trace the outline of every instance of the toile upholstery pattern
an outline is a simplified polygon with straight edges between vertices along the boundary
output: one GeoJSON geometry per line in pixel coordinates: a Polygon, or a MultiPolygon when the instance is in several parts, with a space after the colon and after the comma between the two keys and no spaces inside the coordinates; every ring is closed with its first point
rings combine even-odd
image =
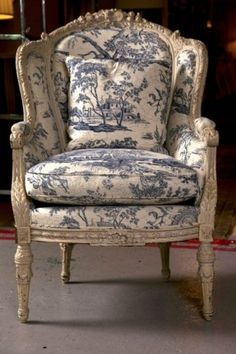
{"type": "Polygon", "coordinates": [[[91,146],[101,146],[105,142],[114,148],[126,147],[143,149],[157,151],[159,146],[162,146],[166,137],[166,109],[171,83],[169,71],[164,83],[162,68],[165,64],[168,68],[168,63],[160,61],[162,65],[156,62],[152,63],[147,62],[145,68],[142,62],[137,61],[138,64],[134,65],[134,61],[131,60],[123,62],[103,59],[81,59],[69,56],[66,61],[70,74],[69,107],[68,134],[72,141],[69,146],[73,145],[73,149],[80,148],[87,148],[91,146]],[[158,103],[159,107],[153,103],[160,91],[163,97],[158,103]],[[117,141],[116,145],[113,141],[117,141]]]}
{"type": "Polygon", "coordinates": [[[26,191],[29,196],[39,201],[55,203],[82,205],[142,204],[174,204],[193,199],[197,199],[199,191],[197,172],[170,156],[149,151],[142,150],[122,149],[98,149],[80,149],[56,155],[43,162],[39,163],[28,170],[26,174],[26,191]]]}
{"type": "Polygon", "coordinates": [[[102,206],[64,206],[42,207],[36,207],[32,210],[31,219],[32,226],[37,227],[46,227],[50,229],[56,228],[71,229],[82,229],[84,228],[88,230],[107,227],[114,229],[134,229],[138,230],[142,229],[151,230],[159,229],[163,226],[173,226],[192,225],[197,224],[198,208],[181,205],[177,206],[173,205],[159,206],[155,205],[139,206],[141,205],[131,206],[102,206]]]}
{"type": "MultiPolygon", "coordinates": [[[[119,159],[124,161],[125,149],[139,149],[155,151],[168,155],[166,136],[169,110],[184,115],[184,119],[179,119],[180,124],[169,129],[169,137],[173,145],[181,130],[190,130],[185,117],[189,113],[196,63],[196,55],[190,50],[184,52],[177,62],[180,66],[178,73],[179,85],[175,90],[172,104],[172,56],[170,44],[163,40],[162,36],[154,32],[142,30],[130,30],[126,28],[112,28],[112,30],[96,29],[92,31],[85,31],[68,36],[56,45],[54,63],[56,69],[53,74],[56,98],[65,123],[64,128],[68,136],[65,150],[104,148],[102,155],[106,155],[107,148],[121,149],[119,159]]],[[[167,161],[166,156],[162,158],[161,166],[154,172],[152,167],[147,177],[139,167],[139,175],[134,180],[131,169],[125,172],[123,167],[116,171],[117,176],[108,172],[114,168],[114,158],[106,161],[106,170],[104,176],[103,166],[96,161],[89,167],[89,171],[80,171],[80,165],[75,163],[70,167],[71,160],[68,154],[56,157],[65,165],[53,166],[54,158],[44,161],[51,154],[44,150],[43,164],[35,165],[38,160],[28,153],[25,159],[28,166],[34,161],[33,166],[26,176],[26,188],[27,194],[37,200],[54,203],[79,204],[83,205],[87,203],[100,204],[136,204],[173,204],[192,199],[197,203],[203,186],[202,175],[197,169],[202,165],[204,146],[198,147],[198,138],[185,134],[184,145],[196,143],[193,147],[194,163],[190,166],[194,169],[188,178],[183,179],[186,172],[186,166],[175,176],[170,176],[169,166],[163,166],[163,161],[167,161]],[[78,177],[83,174],[83,183],[78,182],[78,177]]],[[[51,135],[47,120],[51,120],[51,109],[42,113],[41,109],[45,106],[45,102],[38,100],[36,107],[45,119],[45,129],[39,124],[31,142],[38,151],[38,140],[47,140],[51,135]]],[[[34,85],[39,86],[45,82],[41,63],[41,76],[38,72],[39,66],[35,65],[35,70],[32,74],[33,78],[40,78],[40,83],[34,79],[34,85]]],[[[55,154],[56,146],[49,147],[49,151],[55,154]]],[[[189,156],[183,159],[184,164],[190,161],[189,156]]],[[[92,159],[93,152],[89,152],[88,160],[92,159]]],[[[34,97],[39,97],[38,88],[34,97]]],[[[47,91],[46,86],[42,91],[47,91]]],[[[54,125],[51,129],[56,130],[54,125]]]]}
{"type": "MultiPolygon", "coordinates": [[[[118,10],[105,10],[82,17],[48,35],[43,35],[42,40],[23,44],[18,50],[16,63],[18,79],[24,108],[24,121],[12,126],[11,142],[13,154],[12,203],[17,231],[18,249],[15,257],[19,290],[19,317],[24,323],[28,316],[28,287],[30,280],[32,258],[30,248],[31,241],[59,242],[65,244],[84,243],[100,245],[144,245],[148,242],[164,243],[196,238],[201,242],[198,255],[203,289],[203,312],[205,318],[210,319],[212,312],[211,297],[214,259],[211,245],[216,199],[215,155],[218,138],[214,122],[201,116],[201,104],[207,67],[207,54],[205,46],[199,41],[183,38],[178,33],[144,20],[140,16],[118,10]]],[[[67,245],[63,249],[63,276],[69,277],[69,253],[67,245]]],[[[169,267],[164,263],[164,271],[169,275],[169,267]]]]}

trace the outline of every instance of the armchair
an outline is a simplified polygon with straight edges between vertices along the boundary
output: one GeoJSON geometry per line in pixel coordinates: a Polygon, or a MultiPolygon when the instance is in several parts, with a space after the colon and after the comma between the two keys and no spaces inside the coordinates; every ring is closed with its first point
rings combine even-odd
{"type": "Polygon", "coordinates": [[[116,10],[103,10],[80,18],[48,34],[42,34],[42,40],[24,43],[19,47],[16,57],[16,65],[24,112],[24,121],[13,125],[10,139],[13,152],[13,164],[11,196],[17,234],[17,248],[15,256],[18,293],[18,318],[25,323],[28,318],[28,303],[32,261],[31,242],[35,241],[60,243],[62,253],[62,279],[65,283],[70,281],[70,262],[72,249],[75,244],[86,244],[104,246],[141,246],[152,243],[159,243],[161,253],[163,278],[168,280],[170,276],[169,261],[169,247],[172,242],[191,239],[199,239],[199,249],[197,253],[203,298],[203,317],[210,321],[213,312],[212,299],[214,256],[211,243],[217,194],[215,160],[218,135],[213,122],[201,116],[201,104],[207,67],[207,53],[204,44],[199,41],[181,37],[178,31],[173,32],[159,25],[149,22],[137,15],[116,10]]]}

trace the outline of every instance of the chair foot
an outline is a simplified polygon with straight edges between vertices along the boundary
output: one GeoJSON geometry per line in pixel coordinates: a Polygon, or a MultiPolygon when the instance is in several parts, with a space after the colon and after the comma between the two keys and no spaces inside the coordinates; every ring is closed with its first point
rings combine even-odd
{"type": "Polygon", "coordinates": [[[160,243],[159,245],[161,256],[162,265],[162,269],[161,272],[163,281],[169,281],[171,272],[170,273],[169,262],[169,255],[170,243],[160,243]]]}
{"type": "Polygon", "coordinates": [[[67,274],[61,273],[61,278],[62,282],[66,284],[67,283],[69,283],[70,279],[70,274],[67,274]]]}
{"type": "Polygon", "coordinates": [[[209,314],[204,313],[206,314],[204,314],[203,312],[203,316],[206,321],[211,321],[212,319],[213,313],[209,314]]]}
{"type": "Polygon", "coordinates": [[[171,275],[170,270],[163,270],[163,268],[161,273],[162,275],[162,280],[168,282],[170,279],[170,273],[171,275]]]}
{"type": "Polygon", "coordinates": [[[74,244],[70,243],[62,243],[61,242],[60,247],[62,251],[62,264],[61,279],[63,283],[68,283],[70,280],[70,266],[72,250],[74,246],[74,244]]]}
{"type": "Polygon", "coordinates": [[[18,245],[15,256],[16,272],[16,276],[18,295],[18,317],[20,322],[24,323],[28,320],[29,310],[28,306],[29,296],[30,282],[32,274],[31,266],[33,259],[31,251],[30,245],[26,244],[27,245],[18,245]]]}
{"type": "Polygon", "coordinates": [[[199,248],[198,252],[197,257],[199,264],[199,273],[201,281],[202,286],[203,302],[203,306],[202,313],[203,311],[203,316],[207,321],[211,320],[213,313],[213,309],[212,298],[213,290],[214,268],[214,252],[211,243],[207,242],[201,242],[199,248]]]}
{"type": "Polygon", "coordinates": [[[25,311],[18,310],[18,318],[21,323],[26,323],[28,319],[29,313],[29,311],[27,310],[23,310],[25,311]]]}

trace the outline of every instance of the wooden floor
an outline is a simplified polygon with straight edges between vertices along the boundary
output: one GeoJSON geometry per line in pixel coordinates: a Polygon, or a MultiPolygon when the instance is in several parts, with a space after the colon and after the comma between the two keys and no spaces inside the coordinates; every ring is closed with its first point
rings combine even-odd
{"type": "MultiPolygon", "coordinates": [[[[218,198],[216,214],[216,221],[215,225],[214,238],[219,239],[224,239],[229,238],[236,235],[236,146],[230,145],[223,145],[218,148],[217,161],[218,190],[218,198]]],[[[10,202],[8,197],[8,200],[2,201],[0,203],[0,228],[5,228],[14,227],[12,211],[10,202]]]]}

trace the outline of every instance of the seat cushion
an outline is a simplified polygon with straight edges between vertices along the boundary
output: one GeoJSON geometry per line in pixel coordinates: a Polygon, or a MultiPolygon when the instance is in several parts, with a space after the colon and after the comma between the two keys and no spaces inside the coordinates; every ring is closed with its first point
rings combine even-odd
{"type": "Polygon", "coordinates": [[[143,150],[121,149],[80,149],[73,151],[67,152],[53,156],[47,160],[32,167],[26,174],[26,189],[28,196],[40,201],[52,203],[58,203],[80,205],[103,205],[126,204],[132,205],[143,204],[173,204],[189,200],[197,197],[199,191],[196,171],[191,168],[178,161],[170,156],[154,152],[143,150]]]}
{"type": "Polygon", "coordinates": [[[128,206],[103,206],[59,206],[51,205],[49,206],[38,207],[32,209],[30,215],[32,227],[52,229],[52,228],[69,230],[67,229],[95,230],[107,228],[129,230],[127,229],[148,230],[159,229],[163,227],[173,227],[190,226],[196,224],[199,212],[199,208],[195,206],[177,205],[168,205],[160,206],[156,205],[134,206],[136,205],[128,206]]]}
{"type": "Polygon", "coordinates": [[[68,134],[71,140],[67,150],[82,148],[104,147],[111,148],[134,148],[150,150],[158,152],[159,146],[163,146],[166,139],[166,127],[169,108],[169,95],[171,84],[171,70],[168,61],[162,60],[161,54],[159,60],[152,61],[130,60],[92,59],[82,59],[78,57],[68,56],[66,62],[70,75],[68,134]]]}

